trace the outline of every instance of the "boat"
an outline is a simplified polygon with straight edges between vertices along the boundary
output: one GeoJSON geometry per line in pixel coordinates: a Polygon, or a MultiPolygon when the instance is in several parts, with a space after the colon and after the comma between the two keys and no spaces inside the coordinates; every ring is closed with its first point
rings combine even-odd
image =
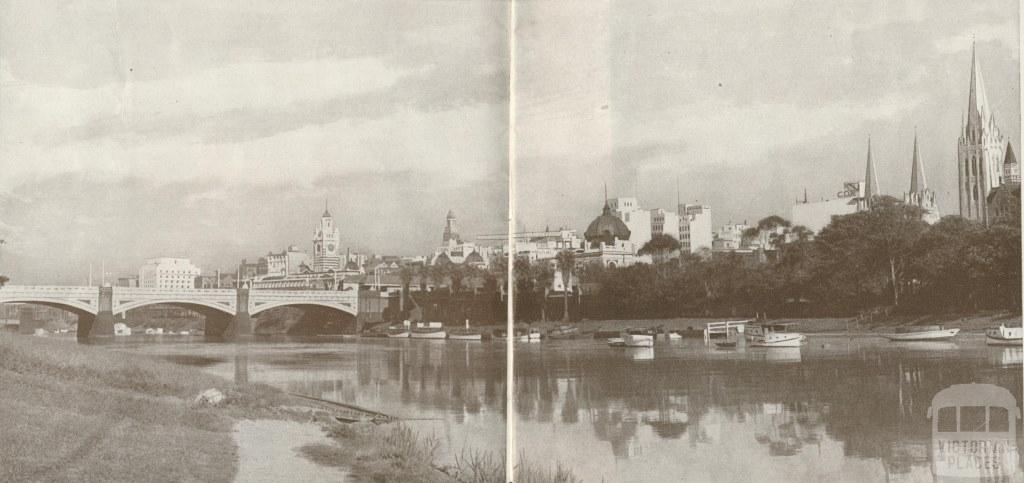
{"type": "Polygon", "coordinates": [[[627,328],[622,339],[627,347],[653,347],[655,334],[652,329],[642,328],[627,328]]]}
{"type": "Polygon", "coordinates": [[[458,328],[450,330],[448,334],[448,338],[453,340],[482,341],[482,333],[478,330],[470,328],[468,319],[467,318],[464,328],[458,328]]]}
{"type": "Polygon", "coordinates": [[[745,331],[746,336],[751,343],[747,344],[751,347],[799,347],[806,338],[803,334],[790,330],[798,324],[792,323],[778,323],[774,324],[760,324],[754,325],[745,331]]]}
{"type": "Polygon", "coordinates": [[[439,322],[431,322],[425,323],[421,322],[411,329],[409,337],[415,339],[445,339],[447,335],[441,323],[439,322]]]}
{"type": "Polygon", "coordinates": [[[549,339],[574,339],[580,335],[578,327],[571,325],[561,325],[553,329],[549,330],[547,335],[549,339]]]}
{"type": "Polygon", "coordinates": [[[734,341],[725,341],[723,342],[716,342],[715,345],[719,348],[735,348],[738,342],[734,341]]]}
{"type": "Polygon", "coordinates": [[[680,340],[683,338],[681,334],[679,332],[675,331],[669,331],[667,335],[669,340],[680,340]]]}
{"type": "Polygon", "coordinates": [[[527,334],[528,341],[534,342],[536,341],[540,341],[542,337],[542,334],[539,329],[531,328],[527,334]]]}
{"type": "Polygon", "coordinates": [[[404,326],[392,326],[394,327],[389,327],[386,333],[387,338],[406,338],[410,337],[410,331],[408,327],[404,326]]]}
{"type": "Polygon", "coordinates": [[[613,337],[607,339],[607,344],[612,347],[626,347],[625,340],[621,337],[613,337]]]}
{"type": "Polygon", "coordinates": [[[986,344],[994,346],[1014,346],[1021,347],[1024,340],[1024,327],[1007,327],[1002,324],[999,327],[986,329],[986,344]]]}
{"type": "Polygon", "coordinates": [[[882,335],[892,341],[926,341],[945,340],[950,339],[957,335],[960,330],[959,328],[947,329],[937,325],[922,326],[897,327],[894,333],[882,335]]]}

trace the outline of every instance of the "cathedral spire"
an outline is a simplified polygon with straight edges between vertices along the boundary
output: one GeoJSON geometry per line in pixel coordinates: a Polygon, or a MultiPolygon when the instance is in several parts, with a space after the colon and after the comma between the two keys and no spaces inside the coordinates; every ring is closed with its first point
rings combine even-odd
{"type": "Polygon", "coordinates": [[[916,131],[916,127],[915,129],[914,144],[912,162],[912,171],[910,187],[909,193],[922,193],[928,189],[922,162],[920,158],[916,131]]]}
{"type": "Polygon", "coordinates": [[[322,215],[322,218],[329,218],[332,216],[331,215],[328,209],[328,199],[325,197],[324,211],[322,215]]]}
{"type": "Polygon", "coordinates": [[[872,159],[871,148],[871,141],[869,136],[868,141],[868,145],[864,193],[864,198],[870,206],[872,198],[879,195],[879,185],[877,176],[872,159]]]}
{"type": "Polygon", "coordinates": [[[967,111],[967,125],[966,127],[968,132],[976,132],[986,128],[986,124],[991,120],[991,112],[989,106],[979,63],[978,63],[975,44],[972,42],[971,76],[970,80],[969,101],[967,111]]]}

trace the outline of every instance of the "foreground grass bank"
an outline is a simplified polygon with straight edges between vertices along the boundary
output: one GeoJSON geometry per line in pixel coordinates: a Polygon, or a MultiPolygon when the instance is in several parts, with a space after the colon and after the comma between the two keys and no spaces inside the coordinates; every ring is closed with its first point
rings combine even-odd
{"type": "MultiPolygon", "coordinates": [[[[419,435],[399,423],[378,426],[368,423],[344,425],[333,420],[330,407],[310,403],[260,384],[238,385],[187,366],[99,346],[79,345],[74,340],[14,335],[0,332],[0,460],[0,481],[232,481],[237,473],[238,457],[232,431],[238,419],[285,419],[305,421],[322,426],[337,444],[306,446],[301,453],[320,464],[345,468],[356,481],[503,482],[504,459],[491,453],[467,450],[451,464],[438,463],[439,441],[419,435]],[[224,403],[216,407],[193,404],[194,396],[212,387],[226,394],[224,403]]],[[[517,481],[537,483],[578,481],[569,470],[542,464],[521,463],[517,469],[517,481]]]]}
{"type": "Polygon", "coordinates": [[[236,417],[274,417],[275,408],[285,403],[281,394],[267,387],[255,385],[241,389],[224,380],[168,362],[117,352],[100,347],[78,345],[72,340],[49,339],[0,333],[0,419],[4,426],[0,436],[0,481],[231,481],[236,471],[237,456],[231,433],[236,417]],[[228,395],[224,404],[217,408],[196,406],[191,403],[198,392],[214,387],[228,395]]]}

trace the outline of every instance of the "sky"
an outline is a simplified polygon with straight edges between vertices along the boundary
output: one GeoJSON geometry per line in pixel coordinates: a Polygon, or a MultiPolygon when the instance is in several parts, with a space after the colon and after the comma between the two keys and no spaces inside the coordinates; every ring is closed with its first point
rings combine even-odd
{"type": "Polygon", "coordinates": [[[568,227],[582,231],[600,211],[605,183],[610,196],[638,196],[643,207],[671,208],[679,198],[711,204],[716,225],[780,214],[786,218],[795,197],[830,198],[848,181],[862,178],[869,135],[883,193],[899,196],[908,186],[915,128],[928,181],[943,213],[956,213],[956,141],[967,99],[973,38],[997,124],[1016,145],[1020,135],[1018,4],[1007,1],[806,2],[802,1],[517,1],[515,41],[510,43],[509,3],[496,0],[413,1],[0,1],[0,239],[0,270],[21,283],[79,283],[102,264],[112,276],[131,274],[149,256],[186,256],[206,270],[225,269],[292,244],[308,250],[325,199],[341,230],[342,245],[361,252],[413,255],[430,253],[440,241],[446,211],[455,210],[463,237],[505,232],[509,194],[509,108],[514,109],[514,196],[518,228],[568,227]]]}
{"type": "Polygon", "coordinates": [[[900,1],[669,1],[641,0],[626,2],[521,2],[517,4],[516,85],[516,221],[530,229],[566,225],[582,231],[601,210],[604,182],[610,196],[637,196],[642,207],[672,209],[678,200],[711,204],[714,225],[757,220],[771,213],[790,218],[791,204],[807,190],[809,200],[834,198],[844,181],[863,180],[869,135],[882,193],[900,197],[909,187],[915,127],[930,189],[935,189],[940,210],[946,214],[958,213],[956,156],[962,111],[967,108],[972,38],[976,40],[978,56],[997,124],[1015,145],[1020,145],[1019,15],[1017,2],[1003,0],[967,2],[922,0],[900,1]]]}
{"type": "Polygon", "coordinates": [[[421,255],[440,243],[447,211],[453,208],[467,232],[504,232],[507,225],[508,109],[508,5],[500,2],[434,1],[154,1],[0,1],[0,239],[0,269],[20,283],[76,283],[86,280],[91,262],[97,278],[103,265],[112,277],[134,273],[147,257],[188,256],[205,271],[233,269],[243,257],[250,260],[293,244],[310,252],[314,230],[326,202],[341,229],[342,246],[360,252],[421,255]]]}

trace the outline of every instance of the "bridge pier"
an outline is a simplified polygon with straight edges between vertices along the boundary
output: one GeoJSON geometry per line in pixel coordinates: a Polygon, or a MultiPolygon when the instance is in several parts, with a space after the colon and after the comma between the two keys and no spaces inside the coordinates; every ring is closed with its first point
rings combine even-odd
{"type": "Polygon", "coordinates": [[[105,337],[110,337],[114,336],[114,326],[115,320],[112,312],[113,304],[113,287],[99,287],[98,311],[87,334],[88,338],[105,337]]]}
{"type": "Polygon", "coordinates": [[[43,326],[34,317],[33,312],[26,307],[23,306],[18,309],[19,328],[18,333],[22,335],[30,335],[34,334],[35,329],[43,326]]]}
{"type": "Polygon", "coordinates": [[[224,336],[230,338],[247,338],[252,336],[254,332],[254,326],[252,318],[249,313],[249,305],[250,289],[239,288],[236,292],[236,313],[224,333],[224,336]]]}

